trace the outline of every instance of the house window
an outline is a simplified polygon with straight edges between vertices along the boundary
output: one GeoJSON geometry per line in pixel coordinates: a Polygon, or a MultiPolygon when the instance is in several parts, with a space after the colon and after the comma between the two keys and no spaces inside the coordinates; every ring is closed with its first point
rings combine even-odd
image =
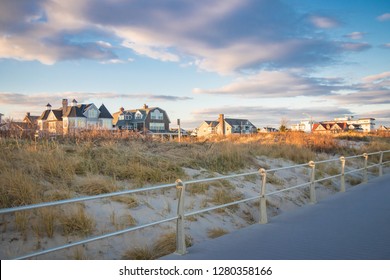
{"type": "Polygon", "coordinates": [[[124,120],[124,115],[119,115],[118,119],[120,120],[124,120]]]}
{"type": "Polygon", "coordinates": [[[154,120],[163,120],[163,113],[162,113],[157,109],[156,109],[152,112],[151,113],[151,119],[154,120]]]}
{"type": "Polygon", "coordinates": [[[135,115],[135,119],[142,119],[143,116],[141,112],[139,111],[137,111],[135,115]]]}
{"type": "Polygon", "coordinates": [[[85,126],[85,122],[82,120],[77,120],[77,127],[82,128],[86,127],[85,126]]]}
{"type": "Polygon", "coordinates": [[[165,129],[165,127],[164,123],[150,123],[150,130],[161,131],[165,129]]]}
{"type": "Polygon", "coordinates": [[[92,109],[88,111],[88,118],[98,118],[98,111],[93,109],[92,109]]]}
{"type": "Polygon", "coordinates": [[[130,115],[125,115],[125,120],[131,120],[132,118],[132,116],[130,115]]]}

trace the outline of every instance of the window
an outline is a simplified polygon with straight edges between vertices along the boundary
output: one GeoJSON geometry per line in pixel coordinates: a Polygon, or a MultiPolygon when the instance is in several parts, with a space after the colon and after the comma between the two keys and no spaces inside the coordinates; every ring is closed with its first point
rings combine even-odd
{"type": "Polygon", "coordinates": [[[165,129],[165,127],[164,123],[150,123],[150,130],[161,131],[165,129]]]}
{"type": "Polygon", "coordinates": [[[151,113],[151,119],[154,120],[163,120],[163,113],[162,113],[157,109],[156,109],[152,112],[151,113]]]}
{"type": "Polygon", "coordinates": [[[137,111],[135,115],[135,119],[142,119],[143,116],[141,112],[139,111],[137,111]]]}
{"type": "Polygon", "coordinates": [[[85,124],[84,120],[79,120],[81,119],[77,120],[77,127],[82,128],[86,127],[85,126],[85,124]]]}
{"type": "Polygon", "coordinates": [[[120,120],[124,120],[124,115],[119,115],[118,119],[120,120]]]}
{"type": "Polygon", "coordinates": [[[94,109],[91,108],[88,112],[88,118],[98,118],[98,111],[94,109]]]}
{"type": "Polygon", "coordinates": [[[132,118],[132,116],[130,115],[125,115],[125,120],[131,120],[132,118]]]}

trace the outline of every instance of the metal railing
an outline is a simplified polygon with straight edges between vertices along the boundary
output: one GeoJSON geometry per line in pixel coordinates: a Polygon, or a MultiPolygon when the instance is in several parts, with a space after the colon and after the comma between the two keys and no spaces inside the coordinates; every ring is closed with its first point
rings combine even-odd
{"type": "Polygon", "coordinates": [[[358,155],[319,161],[311,161],[307,163],[279,168],[267,169],[261,168],[257,171],[210,178],[197,180],[183,181],[179,179],[174,183],[156,186],[97,195],[36,204],[17,207],[0,209],[0,214],[4,214],[36,209],[44,207],[49,207],[72,203],[80,202],[142,192],[147,192],[175,187],[178,191],[178,198],[177,213],[175,216],[156,221],[146,224],[131,227],[110,233],[92,237],[64,245],[30,253],[25,255],[20,256],[14,259],[26,259],[84,244],[127,233],[164,223],[176,220],[176,254],[185,254],[186,251],[184,220],[188,217],[255,200],[260,200],[259,208],[260,216],[259,223],[264,224],[268,223],[267,208],[267,197],[273,195],[299,188],[309,187],[309,191],[310,203],[316,203],[316,183],[336,178],[340,178],[340,192],[346,192],[345,181],[345,175],[361,171],[363,171],[363,182],[368,182],[368,169],[375,167],[379,167],[378,175],[383,176],[383,165],[390,163],[390,161],[383,161],[384,154],[390,153],[390,150],[358,155]],[[248,176],[260,174],[261,182],[258,195],[224,204],[189,212],[185,212],[184,206],[185,198],[185,190],[188,185],[248,176]],[[310,167],[310,181],[267,193],[267,174],[273,172],[302,167],[310,167]],[[316,179],[316,166],[320,164],[332,163],[337,161],[340,165],[340,173],[335,175],[325,177],[316,179]],[[359,168],[350,168],[350,170],[346,170],[346,164],[347,160],[357,159],[363,158],[363,167],[359,168]],[[368,158],[375,155],[379,156],[378,162],[369,165],[368,158]]]}

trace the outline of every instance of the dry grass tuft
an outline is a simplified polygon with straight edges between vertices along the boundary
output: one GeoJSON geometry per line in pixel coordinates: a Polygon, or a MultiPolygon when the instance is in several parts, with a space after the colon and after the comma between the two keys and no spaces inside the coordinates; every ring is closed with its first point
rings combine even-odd
{"type": "Polygon", "coordinates": [[[89,195],[96,195],[114,192],[118,191],[119,189],[113,182],[113,181],[105,177],[97,175],[93,176],[94,175],[89,175],[89,176],[81,178],[80,179],[77,183],[75,187],[75,188],[78,193],[89,195]]]}
{"type": "Polygon", "coordinates": [[[37,184],[35,180],[30,176],[21,170],[14,170],[7,169],[1,170],[0,183],[0,208],[6,208],[19,206],[32,204],[40,200],[37,198],[41,195],[42,189],[37,184]]]}
{"type": "Polygon", "coordinates": [[[125,204],[130,208],[135,208],[139,206],[139,201],[135,195],[127,194],[128,195],[124,194],[126,195],[115,196],[110,199],[112,200],[121,203],[125,204]]]}
{"type": "MultiPolygon", "coordinates": [[[[122,259],[139,260],[150,260],[157,259],[161,257],[175,252],[176,248],[176,233],[168,233],[163,235],[151,246],[137,247],[133,249],[127,251],[122,257],[122,259]]],[[[186,246],[188,247],[192,246],[192,238],[186,235],[186,246]]]]}
{"type": "Polygon", "coordinates": [[[226,234],[230,232],[226,230],[221,228],[212,228],[207,231],[207,233],[208,237],[213,239],[216,238],[217,238],[226,234]]]}
{"type": "MultiPolygon", "coordinates": [[[[243,198],[243,194],[234,191],[230,191],[223,189],[218,189],[213,192],[213,193],[209,202],[219,205],[230,203],[236,201],[237,201],[243,198]]],[[[233,205],[226,208],[233,210],[237,210],[238,209],[238,205],[233,205]]],[[[224,211],[223,207],[222,209],[218,209],[221,211],[224,211]]]]}
{"type": "Polygon", "coordinates": [[[86,236],[90,235],[93,231],[95,227],[95,223],[93,219],[87,215],[82,205],[78,205],[77,209],[73,209],[66,214],[60,217],[60,223],[62,227],[64,235],[75,235],[86,236]]]}

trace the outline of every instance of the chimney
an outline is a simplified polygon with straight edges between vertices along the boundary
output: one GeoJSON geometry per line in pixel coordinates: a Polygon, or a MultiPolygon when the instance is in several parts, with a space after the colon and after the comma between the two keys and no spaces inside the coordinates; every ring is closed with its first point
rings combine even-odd
{"type": "Polygon", "coordinates": [[[219,121],[218,119],[220,126],[220,128],[222,132],[222,135],[225,135],[226,134],[225,129],[225,127],[224,114],[219,114],[219,121]]]}
{"type": "Polygon", "coordinates": [[[49,102],[46,106],[46,110],[51,110],[51,106],[52,107],[50,103],[49,102]]]}
{"type": "Polygon", "coordinates": [[[30,112],[27,112],[26,115],[28,117],[30,117],[30,112]]]}
{"type": "Polygon", "coordinates": [[[73,98],[71,105],[73,106],[77,106],[77,101],[74,99],[73,98]]]}
{"type": "Polygon", "coordinates": [[[62,111],[63,115],[65,115],[67,111],[68,107],[68,101],[67,99],[63,99],[62,102],[62,108],[63,106],[62,111]]]}
{"type": "Polygon", "coordinates": [[[143,109],[148,109],[148,105],[146,104],[144,104],[143,107],[143,109]]]}
{"type": "Polygon", "coordinates": [[[120,112],[123,112],[125,110],[123,109],[125,108],[121,107],[119,108],[120,112]]]}

